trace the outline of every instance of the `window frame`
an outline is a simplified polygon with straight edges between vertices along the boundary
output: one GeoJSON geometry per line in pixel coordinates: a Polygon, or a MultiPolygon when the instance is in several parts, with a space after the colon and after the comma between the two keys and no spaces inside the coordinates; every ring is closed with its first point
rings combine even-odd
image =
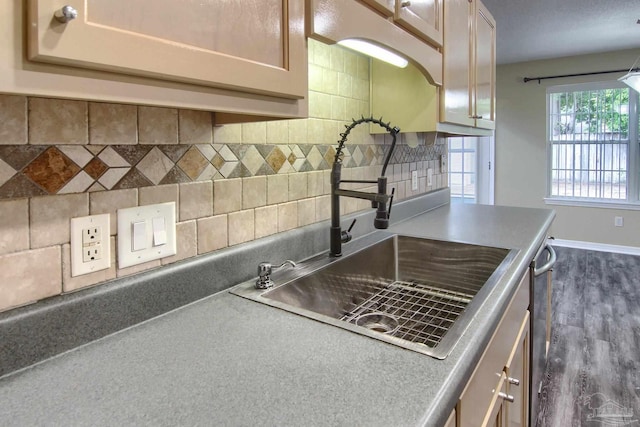
{"type": "Polygon", "coordinates": [[[590,207],[635,210],[640,210],[640,137],[638,112],[639,97],[637,92],[620,82],[616,81],[603,81],[601,82],[594,82],[551,86],[546,89],[545,104],[546,124],[545,130],[546,160],[546,190],[545,203],[551,205],[560,205],[590,207]],[[551,137],[551,95],[556,93],[590,91],[610,89],[620,89],[618,88],[629,89],[629,134],[627,158],[627,178],[626,199],[607,199],[580,197],[552,196],[553,146],[554,142],[551,137]]]}

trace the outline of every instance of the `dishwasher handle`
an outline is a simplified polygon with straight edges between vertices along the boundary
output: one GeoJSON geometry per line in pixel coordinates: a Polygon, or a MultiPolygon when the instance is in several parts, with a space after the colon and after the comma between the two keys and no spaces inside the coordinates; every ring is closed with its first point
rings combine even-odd
{"type": "Polygon", "coordinates": [[[545,264],[538,268],[534,268],[534,276],[536,277],[541,275],[552,269],[556,262],[557,258],[556,252],[552,246],[548,242],[543,249],[549,252],[549,256],[548,260],[545,264]]]}

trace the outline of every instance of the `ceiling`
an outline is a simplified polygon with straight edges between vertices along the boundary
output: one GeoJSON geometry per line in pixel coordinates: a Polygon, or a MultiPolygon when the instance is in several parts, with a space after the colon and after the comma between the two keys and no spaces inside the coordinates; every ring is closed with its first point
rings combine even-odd
{"type": "Polygon", "coordinates": [[[640,18],[640,0],[482,0],[497,21],[497,63],[502,64],[627,49],[637,48],[640,56],[640,26],[637,22],[640,18]]]}

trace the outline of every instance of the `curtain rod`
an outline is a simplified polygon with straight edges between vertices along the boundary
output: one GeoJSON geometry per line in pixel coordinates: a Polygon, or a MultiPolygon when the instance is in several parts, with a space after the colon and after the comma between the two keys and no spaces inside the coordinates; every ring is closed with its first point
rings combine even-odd
{"type": "Polygon", "coordinates": [[[635,72],[640,71],[640,68],[633,68],[631,69],[626,69],[606,71],[594,72],[580,73],[572,74],[558,75],[539,77],[524,77],[523,82],[527,83],[531,81],[536,81],[540,84],[541,80],[560,78],[575,77],[593,75],[613,73],[620,73],[635,72]]]}

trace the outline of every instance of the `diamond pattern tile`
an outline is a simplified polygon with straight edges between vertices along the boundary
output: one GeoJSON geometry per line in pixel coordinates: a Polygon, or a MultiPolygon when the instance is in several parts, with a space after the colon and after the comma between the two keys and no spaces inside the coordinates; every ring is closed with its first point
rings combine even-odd
{"type": "Polygon", "coordinates": [[[160,150],[155,146],[135,167],[154,184],[157,185],[171,169],[175,164],[160,150]]]}
{"type": "Polygon", "coordinates": [[[0,186],[1,186],[6,183],[9,179],[15,175],[16,171],[15,169],[14,169],[8,164],[1,159],[0,160],[0,186]]]}
{"type": "MultiPolygon", "coordinates": [[[[0,198],[27,197],[49,194],[66,194],[189,182],[218,179],[260,176],[329,169],[334,160],[336,145],[322,144],[253,144],[89,145],[62,145],[44,146],[28,145],[0,145],[0,198]]],[[[391,148],[389,144],[348,144],[344,148],[343,163],[345,167],[352,167],[382,164],[386,152],[391,148]]],[[[446,142],[412,148],[398,143],[390,164],[395,164],[436,160],[438,156],[447,152],[446,142]]]]}
{"type": "Polygon", "coordinates": [[[91,177],[96,180],[106,172],[110,168],[96,156],[84,167],[84,171],[91,177]]]}
{"type": "Polygon", "coordinates": [[[275,147],[271,152],[265,159],[274,171],[274,172],[278,173],[286,161],[288,157],[283,153],[279,147],[275,147]]]}
{"type": "MultiPolygon", "coordinates": [[[[202,173],[208,165],[212,165],[197,147],[191,147],[178,162],[177,164],[192,180],[196,180],[202,173]]],[[[161,180],[164,176],[160,178],[161,180]]]]}
{"type": "Polygon", "coordinates": [[[257,149],[257,148],[253,146],[249,146],[244,154],[242,158],[242,163],[247,169],[251,174],[253,176],[257,175],[258,171],[261,167],[264,164],[265,160],[257,149]]]}
{"type": "Polygon", "coordinates": [[[126,160],[111,147],[106,147],[97,157],[104,162],[107,166],[112,167],[127,167],[131,164],[126,160]]]}
{"type": "Polygon", "coordinates": [[[50,194],[55,194],[75,176],[80,171],[80,167],[74,163],[56,147],[51,147],[46,150],[26,167],[23,172],[29,179],[39,186],[44,189],[50,194]]]}

